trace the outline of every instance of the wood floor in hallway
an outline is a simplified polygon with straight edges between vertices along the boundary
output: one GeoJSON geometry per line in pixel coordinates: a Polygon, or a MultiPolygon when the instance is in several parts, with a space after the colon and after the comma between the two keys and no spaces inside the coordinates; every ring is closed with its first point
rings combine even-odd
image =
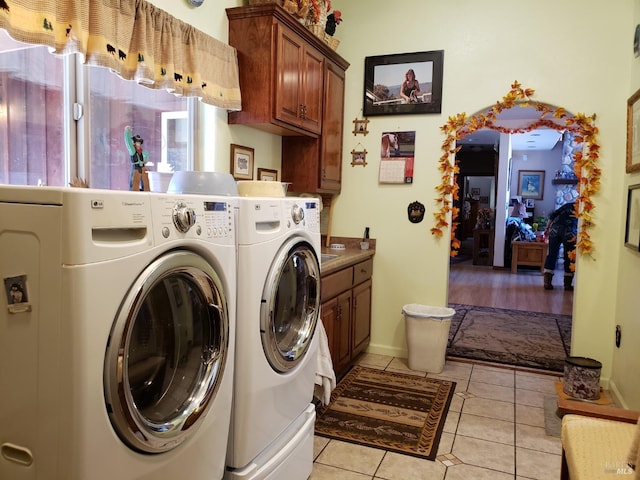
{"type": "Polygon", "coordinates": [[[508,269],[495,269],[490,266],[482,266],[472,265],[472,260],[461,262],[450,266],[448,303],[454,303],[529,311],[572,315],[573,292],[563,290],[563,272],[557,268],[553,278],[554,290],[543,290],[543,277],[539,269],[529,270],[521,268],[514,274],[508,269]]]}

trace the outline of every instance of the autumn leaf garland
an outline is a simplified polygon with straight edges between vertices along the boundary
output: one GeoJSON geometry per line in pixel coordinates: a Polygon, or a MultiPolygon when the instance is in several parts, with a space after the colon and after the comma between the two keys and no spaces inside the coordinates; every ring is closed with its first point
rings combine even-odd
{"type": "Polygon", "coordinates": [[[576,215],[579,220],[577,247],[573,254],[575,260],[576,250],[583,254],[592,255],[593,245],[589,232],[594,225],[592,212],[595,208],[592,198],[600,189],[601,169],[597,166],[599,158],[599,146],[597,142],[598,129],[595,125],[596,114],[589,116],[580,113],[569,117],[563,108],[553,108],[546,104],[531,99],[535,91],[529,88],[524,88],[516,80],[511,86],[511,90],[488,111],[477,114],[469,118],[463,113],[450,117],[445,125],[440,127],[446,136],[441,148],[442,154],[439,160],[439,170],[441,174],[441,183],[436,186],[437,197],[436,201],[441,207],[434,213],[435,223],[430,232],[435,236],[442,237],[445,229],[449,226],[448,218],[451,214],[451,256],[456,256],[461,244],[455,235],[458,224],[459,209],[453,205],[459,198],[459,189],[455,178],[460,171],[455,159],[455,154],[462,148],[456,146],[456,141],[482,128],[490,128],[504,133],[513,134],[523,133],[544,127],[560,130],[568,130],[575,133],[575,141],[583,143],[583,151],[574,152],[574,171],[579,180],[577,188],[579,193],[575,203],[576,215]],[[515,107],[534,107],[540,114],[540,119],[524,128],[509,129],[495,124],[497,117],[502,111],[515,107]],[[564,126],[550,119],[549,116],[557,120],[564,120],[564,126]]]}

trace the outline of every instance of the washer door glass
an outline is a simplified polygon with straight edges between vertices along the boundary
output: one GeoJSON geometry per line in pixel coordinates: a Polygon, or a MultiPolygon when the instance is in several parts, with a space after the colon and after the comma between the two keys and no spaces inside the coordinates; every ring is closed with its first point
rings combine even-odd
{"type": "Polygon", "coordinates": [[[147,267],[132,286],[122,304],[111,331],[105,359],[105,401],[111,422],[121,439],[131,448],[146,453],[160,453],[172,449],[191,435],[204,418],[217,392],[225,367],[228,349],[229,323],[226,300],[219,277],[207,261],[195,254],[178,250],[160,258],[147,267]]]}
{"type": "Polygon", "coordinates": [[[320,271],[317,257],[311,245],[297,238],[290,241],[282,247],[273,263],[264,288],[261,315],[261,336],[264,351],[268,361],[274,370],[283,373],[293,369],[303,358],[311,343],[319,315],[320,291],[319,287],[320,271]]]}

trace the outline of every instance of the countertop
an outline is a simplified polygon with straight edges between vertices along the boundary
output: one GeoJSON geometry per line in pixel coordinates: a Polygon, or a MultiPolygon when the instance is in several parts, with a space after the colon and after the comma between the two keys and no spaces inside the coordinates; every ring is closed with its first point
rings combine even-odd
{"type": "Polygon", "coordinates": [[[363,251],[360,247],[360,243],[361,239],[340,238],[332,237],[331,244],[341,243],[345,245],[345,249],[333,249],[326,247],[322,247],[321,252],[323,254],[337,255],[337,257],[321,262],[321,275],[327,275],[352,265],[367,260],[375,255],[375,239],[369,239],[369,249],[363,251]]]}

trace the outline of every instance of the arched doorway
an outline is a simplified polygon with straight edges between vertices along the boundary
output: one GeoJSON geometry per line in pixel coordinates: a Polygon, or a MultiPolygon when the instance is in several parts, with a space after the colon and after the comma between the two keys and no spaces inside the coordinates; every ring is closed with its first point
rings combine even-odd
{"type": "MultiPolygon", "coordinates": [[[[442,229],[449,226],[447,220],[450,213],[453,222],[452,227],[451,251],[454,256],[460,246],[459,239],[454,237],[459,221],[459,185],[454,180],[458,172],[458,165],[452,160],[460,148],[459,141],[476,132],[487,129],[505,135],[528,133],[543,128],[563,132],[570,132],[575,135],[575,140],[583,144],[583,148],[575,152],[576,197],[575,202],[578,206],[579,227],[577,252],[583,256],[591,253],[591,244],[589,230],[593,226],[590,214],[592,210],[591,195],[598,190],[600,173],[597,167],[598,147],[596,140],[597,129],[594,125],[595,116],[588,117],[581,114],[568,114],[564,108],[530,100],[534,92],[529,89],[525,90],[516,82],[502,101],[470,117],[463,113],[449,118],[448,123],[441,128],[447,137],[442,147],[443,153],[440,160],[443,182],[436,188],[441,197],[441,210],[435,214],[436,226],[431,230],[434,235],[442,234],[442,229]],[[537,116],[507,122],[510,113],[522,112],[521,107],[533,110],[537,116]]],[[[504,182],[496,188],[496,211],[493,222],[503,226],[508,213],[509,190],[504,185],[505,179],[511,173],[507,165],[501,165],[497,177],[497,182],[504,182]],[[505,188],[501,196],[500,188],[505,188]]],[[[485,295],[485,305],[506,308],[496,303],[496,295],[485,295]]],[[[482,290],[467,281],[467,290],[476,294],[482,290]]],[[[523,310],[542,311],[529,303],[523,306],[523,310]]],[[[492,283],[483,280],[478,284],[484,288],[491,287],[492,283]]],[[[543,293],[542,280],[540,276],[536,287],[543,293]]],[[[508,159],[512,156],[510,149],[507,153],[499,152],[508,159]]],[[[474,304],[467,301],[452,302],[450,294],[450,303],[459,303],[474,304]]],[[[499,290],[498,295],[505,293],[499,290]]],[[[575,272],[579,274],[579,267],[575,272]]]]}

